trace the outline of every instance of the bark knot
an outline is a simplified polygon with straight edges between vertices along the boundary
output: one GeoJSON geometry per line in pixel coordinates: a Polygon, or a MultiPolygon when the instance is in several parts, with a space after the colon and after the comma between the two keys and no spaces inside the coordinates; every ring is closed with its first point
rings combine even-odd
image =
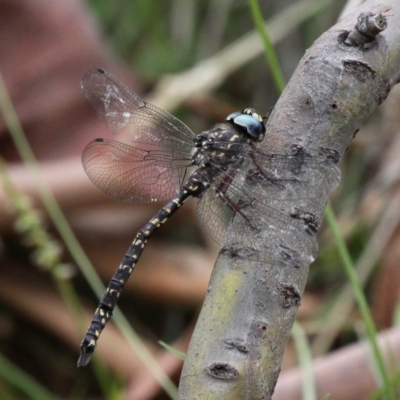
{"type": "Polygon", "coordinates": [[[288,308],[292,306],[300,306],[301,302],[300,294],[299,291],[292,285],[283,283],[278,286],[278,287],[281,297],[281,301],[282,305],[284,308],[288,308]]]}
{"type": "Polygon", "coordinates": [[[213,364],[205,369],[206,372],[213,377],[217,379],[228,380],[234,380],[238,379],[239,374],[238,372],[234,367],[227,363],[213,363],[213,364]]]}
{"type": "Polygon", "coordinates": [[[376,72],[371,66],[364,62],[357,60],[344,60],[343,65],[345,71],[352,75],[358,80],[363,83],[368,81],[374,78],[376,74],[376,72]]]}

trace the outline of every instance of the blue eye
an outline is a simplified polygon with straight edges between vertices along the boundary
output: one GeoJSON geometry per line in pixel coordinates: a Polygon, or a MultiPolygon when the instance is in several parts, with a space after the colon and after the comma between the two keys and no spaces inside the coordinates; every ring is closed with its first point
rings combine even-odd
{"type": "MultiPolygon", "coordinates": [[[[238,127],[242,131],[250,136],[254,138],[258,138],[265,133],[265,127],[263,123],[258,119],[254,116],[248,113],[251,109],[247,109],[243,112],[235,112],[229,115],[226,119],[227,121],[232,123],[238,127]]],[[[254,115],[259,115],[254,112],[254,115]]]]}

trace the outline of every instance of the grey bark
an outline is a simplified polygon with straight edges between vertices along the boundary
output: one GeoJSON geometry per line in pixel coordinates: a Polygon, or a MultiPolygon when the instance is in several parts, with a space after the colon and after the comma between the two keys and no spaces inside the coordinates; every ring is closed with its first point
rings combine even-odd
{"type": "MultiPolygon", "coordinates": [[[[217,399],[248,399],[266,400],[271,398],[279,373],[283,353],[306,283],[309,265],[316,256],[317,247],[315,235],[298,228],[303,222],[311,228],[320,224],[329,194],[336,182],[336,171],[322,162],[319,167],[309,171],[300,171],[295,179],[305,184],[291,183],[256,187],[264,199],[268,197],[271,207],[292,218],[292,223],[285,225],[274,218],[262,217],[264,224],[262,232],[252,229],[237,217],[229,227],[225,242],[213,271],[207,296],[194,333],[182,374],[179,391],[179,400],[217,399]]],[[[285,154],[299,148],[308,155],[340,159],[361,124],[387,96],[390,90],[400,80],[400,1],[368,1],[321,36],[306,53],[278,102],[268,122],[266,138],[263,145],[267,152],[285,154]],[[387,15],[387,29],[373,37],[366,46],[361,39],[345,44],[345,40],[356,24],[360,13],[367,13],[387,15]]]]}

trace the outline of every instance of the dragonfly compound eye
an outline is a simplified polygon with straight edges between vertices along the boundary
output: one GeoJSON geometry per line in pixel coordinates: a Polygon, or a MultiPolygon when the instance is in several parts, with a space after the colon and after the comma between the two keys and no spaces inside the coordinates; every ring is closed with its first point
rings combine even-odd
{"type": "Polygon", "coordinates": [[[225,120],[232,123],[243,132],[255,139],[263,138],[266,130],[261,117],[251,108],[247,108],[241,112],[235,112],[229,115],[225,120]]]}

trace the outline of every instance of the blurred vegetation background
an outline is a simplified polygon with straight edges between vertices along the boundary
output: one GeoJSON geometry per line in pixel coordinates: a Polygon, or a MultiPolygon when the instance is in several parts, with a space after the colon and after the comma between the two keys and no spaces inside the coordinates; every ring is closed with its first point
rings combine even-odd
{"type": "MultiPolygon", "coordinates": [[[[85,176],[80,161],[80,155],[86,143],[95,137],[111,135],[98,120],[78,87],[81,77],[89,68],[104,67],[142,96],[171,111],[196,132],[206,129],[233,111],[250,105],[265,114],[280,96],[266,63],[247,1],[240,0],[166,0],[162,1],[122,0],[60,1],[54,4],[48,0],[33,2],[6,0],[0,6],[0,71],[25,133],[41,166],[41,176],[54,195],[74,232],[103,281],[108,281],[138,229],[153,215],[160,205],[118,205],[107,199],[85,176]],[[247,46],[256,49],[251,55],[239,44],[254,36],[247,46]]],[[[66,245],[64,237],[44,209],[37,183],[16,149],[4,116],[0,120],[0,155],[6,166],[0,188],[0,346],[0,399],[50,398],[93,399],[100,398],[159,399],[170,398],[159,386],[155,367],[147,368],[115,327],[108,326],[100,339],[96,358],[90,368],[76,369],[79,344],[98,299],[83,277],[74,248],[66,245]],[[11,205],[14,189],[6,186],[7,179],[11,180],[18,197],[11,205]],[[85,321],[78,305],[84,305],[85,321]],[[18,193],[29,199],[28,206],[18,193]]],[[[396,325],[399,286],[397,189],[399,185],[398,90],[393,90],[389,98],[360,130],[343,160],[341,184],[332,197],[343,234],[361,275],[375,321],[381,330],[396,325]]],[[[121,298],[121,308],[151,354],[175,383],[179,380],[181,360],[158,344],[156,340],[162,340],[183,351],[187,348],[218,249],[204,234],[196,219],[194,201],[183,208],[152,240],[121,298]]],[[[325,355],[364,337],[364,329],[329,232],[323,228],[320,235],[320,253],[310,272],[308,285],[298,315],[315,356],[325,355]]],[[[274,44],[284,76],[288,80],[308,47],[337,20],[346,1],[314,1],[273,0],[259,2],[272,37],[282,35],[274,44]]],[[[355,380],[353,390],[335,398],[336,385],[324,388],[335,399],[363,399],[375,389],[355,380]]],[[[298,364],[293,344],[289,343],[281,374],[298,364]]],[[[347,378],[332,366],[331,376],[338,376],[338,383],[347,378]]]]}

